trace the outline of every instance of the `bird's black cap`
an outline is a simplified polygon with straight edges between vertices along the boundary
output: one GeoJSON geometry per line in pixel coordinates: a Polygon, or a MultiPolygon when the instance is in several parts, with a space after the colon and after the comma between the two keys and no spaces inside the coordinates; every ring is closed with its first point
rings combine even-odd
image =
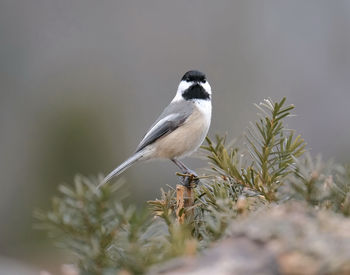
{"type": "Polygon", "coordinates": [[[206,78],[205,74],[199,71],[193,70],[186,72],[182,78],[182,81],[191,82],[203,82],[203,84],[206,80],[206,78]]]}

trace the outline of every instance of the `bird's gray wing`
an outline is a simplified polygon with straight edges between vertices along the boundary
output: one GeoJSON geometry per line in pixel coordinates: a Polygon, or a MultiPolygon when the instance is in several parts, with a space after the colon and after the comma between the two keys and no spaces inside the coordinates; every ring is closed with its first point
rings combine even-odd
{"type": "Polygon", "coordinates": [[[184,101],[180,102],[174,102],[169,105],[163,112],[155,122],[150,128],[145,136],[138,146],[136,152],[138,152],[154,142],[161,137],[167,135],[176,129],[185,122],[188,117],[190,116],[193,111],[193,103],[184,101]]]}

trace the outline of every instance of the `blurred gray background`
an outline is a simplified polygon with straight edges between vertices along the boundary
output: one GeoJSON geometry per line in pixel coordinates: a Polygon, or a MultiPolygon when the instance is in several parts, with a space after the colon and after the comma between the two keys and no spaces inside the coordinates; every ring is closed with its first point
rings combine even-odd
{"type": "MultiPolygon", "coordinates": [[[[210,135],[227,133],[230,138],[240,137],[248,123],[256,118],[256,110],[253,104],[269,97],[278,100],[286,96],[289,103],[295,104],[298,116],[289,120],[288,126],[295,129],[306,139],[313,154],[321,152],[327,158],[332,157],[341,162],[350,162],[350,90],[350,1],[260,1],[184,1],[53,0],[0,0],[0,194],[0,256],[39,268],[48,268],[62,261],[55,253],[53,248],[45,243],[43,234],[32,230],[32,210],[36,207],[46,208],[59,183],[72,181],[75,174],[94,175],[100,172],[107,173],[131,154],[147,129],[173,97],[180,79],[186,70],[195,69],[205,72],[213,89],[213,117],[210,135]]],[[[159,195],[159,187],[176,184],[175,167],[169,162],[155,162],[138,165],[125,173],[131,195],[130,199],[139,203],[159,195]]],[[[202,167],[205,163],[190,159],[186,162],[194,168],[202,167]]]]}

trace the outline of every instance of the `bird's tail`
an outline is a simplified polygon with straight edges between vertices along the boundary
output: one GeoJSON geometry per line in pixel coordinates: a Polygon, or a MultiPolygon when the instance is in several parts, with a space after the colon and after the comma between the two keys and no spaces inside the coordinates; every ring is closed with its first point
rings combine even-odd
{"type": "Polygon", "coordinates": [[[112,178],[119,175],[120,174],[127,169],[133,164],[142,158],[143,158],[143,153],[142,151],[136,153],[121,164],[105,177],[97,187],[98,188],[105,184],[106,183],[112,178]]]}

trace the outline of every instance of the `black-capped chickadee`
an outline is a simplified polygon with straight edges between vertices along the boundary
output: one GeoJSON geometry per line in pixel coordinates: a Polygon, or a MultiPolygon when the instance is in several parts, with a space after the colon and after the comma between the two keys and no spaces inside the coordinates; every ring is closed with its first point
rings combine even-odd
{"type": "Polygon", "coordinates": [[[195,173],[184,165],[179,159],[187,156],[197,150],[204,140],[207,134],[211,120],[211,88],[206,78],[205,74],[195,70],[186,72],[182,78],[177,90],[175,97],[151,127],[138,146],[135,153],[104,178],[99,186],[103,185],[113,177],[120,174],[136,162],[160,158],[161,159],[169,159],[177,165],[183,174],[191,175],[197,177],[195,173]]]}

